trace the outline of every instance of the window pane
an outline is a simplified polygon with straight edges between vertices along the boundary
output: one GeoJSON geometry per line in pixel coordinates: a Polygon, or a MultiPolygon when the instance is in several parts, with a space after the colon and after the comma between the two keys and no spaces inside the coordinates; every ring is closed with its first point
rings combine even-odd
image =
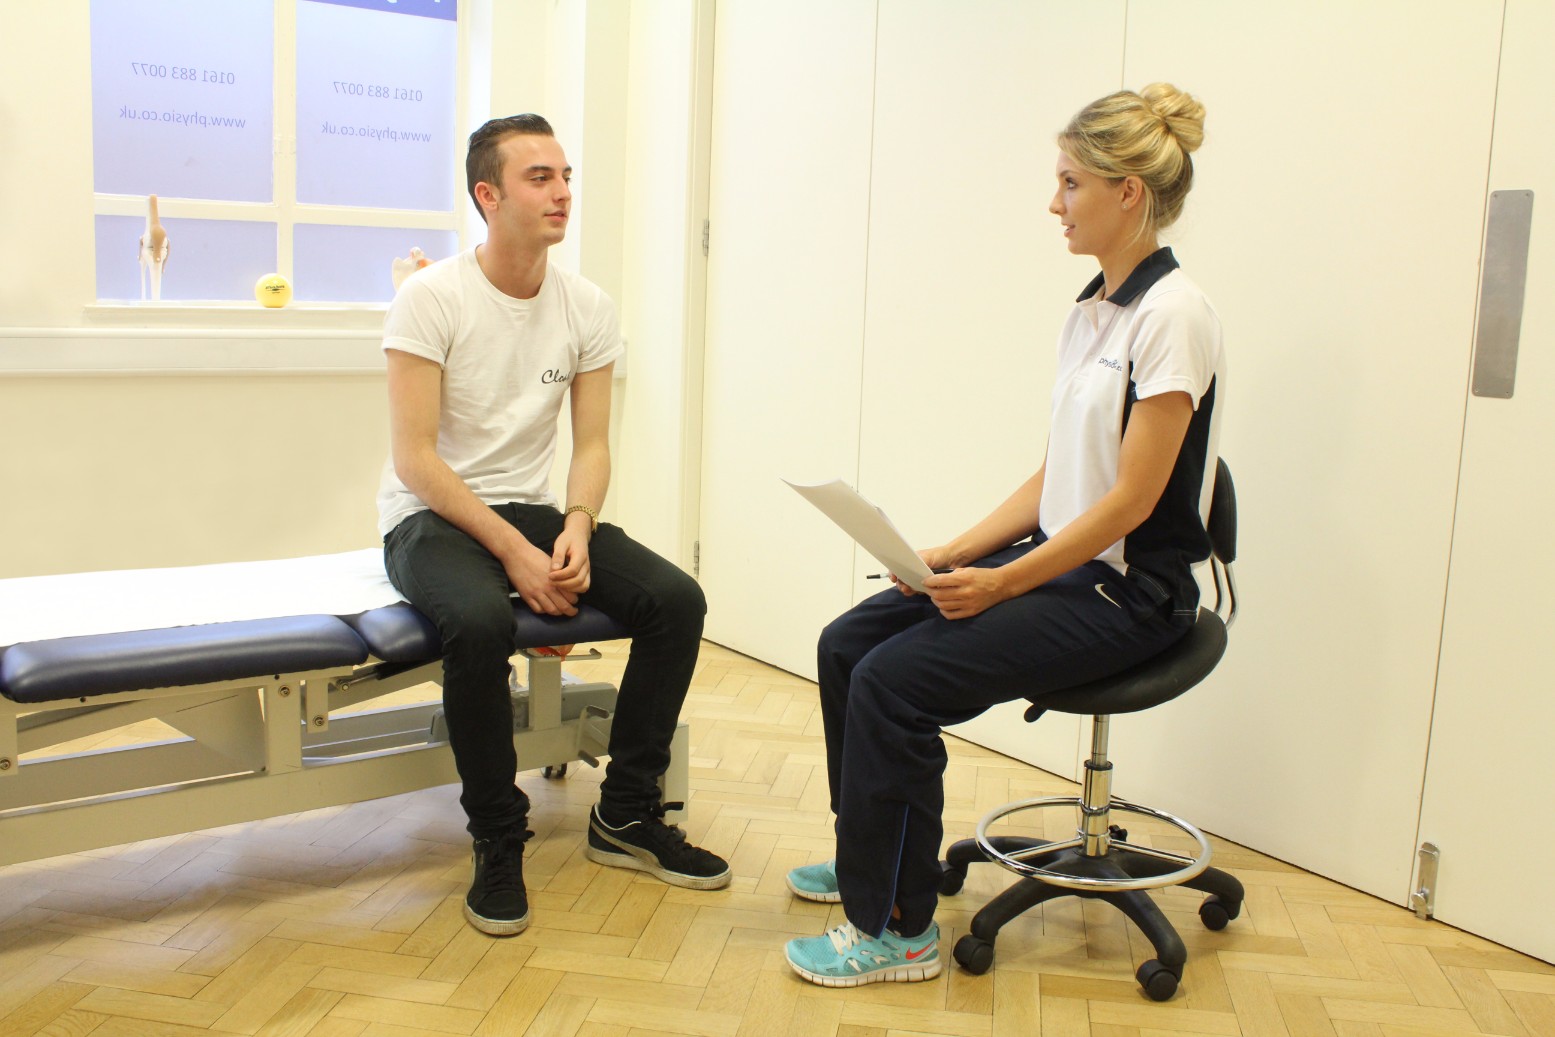
{"type": "Polygon", "coordinates": [[[385,302],[393,298],[392,265],[394,258],[408,258],[412,246],[421,248],[427,257],[434,261],[451,255],[458,248],[455,231],[299,224],[294,231],[294,297],[301,301],[338,302],[385,302]]]}
{"type": "MultiPolygon", "coordinates": [[[[170,252],[163,275],[160,298],[164,301],[214,300],[219,301],[254,300],[254,287],[259,278],[276,270],[277,232],[274,223],[164,218],[160,221],[167,233],[170,252]]],[[[96,216],[96,254],[97,296],[107,300],[140,300],[142,275],[138,263],[138,241],[146,226],[143,217],[100,215],[96,216]]],[[[146,299],[151,298],[148,273],[146,299]]]]}
{"type": "Polygon", "coordinates": [[[366,0],[299,0],[297,36],[298,201],[303,203],[443,211],[453,211],[455,186],[453,154],[461,151],[454,139],[454,94],[457,35],[454,0],[403,0],[387,10],[366,0]]]}
{"type": "Polygon", "coordinates": [[[95,191],[105,193],[264,202],[272,201],[272,138],[274,9],[272,0],[91,0],[93,122],[95,191]]]}

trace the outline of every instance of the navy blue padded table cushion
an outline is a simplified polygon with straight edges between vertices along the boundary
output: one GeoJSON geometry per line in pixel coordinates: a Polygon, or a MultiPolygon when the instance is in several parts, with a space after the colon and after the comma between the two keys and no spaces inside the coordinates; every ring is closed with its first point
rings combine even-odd
{"type": "MultiPolygon", "coordinates": [[[[346,618],[374,656],[386,662],[398,663],[430,661],[442,656],[440,635],[433,624],[411,605],[402,602],[346,618]]],[[[593,608],[581,605],[575,617],[540,616],[518,601],[514,606],[515,649],[630,638],[630,630],[593,608]]]]}
{"type": "Polygon", "coordinates": [[[11,645],[0,656],[0,693],[17,702],[27,703],[167,687],[175,687],[360,664],[367,659],[367,648],[353,630],[336,616],[312,615],[58,638],[11,645]]]}

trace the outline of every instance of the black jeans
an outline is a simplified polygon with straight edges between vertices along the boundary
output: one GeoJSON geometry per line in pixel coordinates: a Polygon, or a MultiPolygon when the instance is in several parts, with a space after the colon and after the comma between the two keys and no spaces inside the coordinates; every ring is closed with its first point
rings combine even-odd
{"type": "MultiPolygon", "coordinates": [[[[511,656],[516,652],[510,584],[500,562],[475,540],[429,510],[410,514],[385,537],[385,565],[392,584],[440,630],[444,648],[444,709],[455,762],[463,784],[461,799],[474,838],[488,838],[527,819],[529,800],[513,783],[517,768],[508,681],[511,656]]],[[[657,780],[668,769],[671,742],[697,659],[707,602],[700,587],[686,572],[629,538],[619,527],[601,522],[590,543],[591,587],[580,599],[632,630],[632,645],[619,690],[601,796],[601,807],[613,817],[638,817],[660,802],[657,780]]],[[[505,503],[492,509],[548,554],[563,527],[563,517],[554,507],[505,503]]]]}
{"type": "MultiPolygon", "coordinates": [[[[819,641],[819,680],[832,808],[836,816],[836,871],[845,915],[865,935],[879,936],[896,906],[901,911],[900,932],[910,935],[923,931],[933,919],[939,887],[946,755],[940,729],[975,717],[994,704],[1062,689],[1115,673],[1164,650],[1187,631],[1193,617],[1175,617],[1165,589],[1145,575],[1125,577],[1103,562],[1090,562],[1034,590],[967,619],[945,620],[925,595],[906,597],[893,588],[864,600],[825,628],[819,641]]],[[[1037,545],[1024,541],[972,564],[986,568],[1007,564],[1037,545]]]]}

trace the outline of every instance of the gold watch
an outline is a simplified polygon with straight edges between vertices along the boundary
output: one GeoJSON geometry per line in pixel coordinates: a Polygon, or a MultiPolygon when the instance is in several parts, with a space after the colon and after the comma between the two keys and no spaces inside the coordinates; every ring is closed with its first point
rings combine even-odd
{"type": "Polygon", "coordinates": [[[564,513],[564,519],[573,512],[583,512],[589,516],[591,523],[591,535],[598,530],[598,514],[596,510],[586,505],[579,504],[575,504],[567,507],[564,513]]]}

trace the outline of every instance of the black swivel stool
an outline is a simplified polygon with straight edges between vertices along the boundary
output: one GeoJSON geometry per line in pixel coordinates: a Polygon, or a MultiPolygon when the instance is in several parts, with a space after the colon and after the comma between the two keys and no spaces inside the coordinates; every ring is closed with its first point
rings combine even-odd
{"type": "Polygon", "coordinates": [[[1218,931],[1239,915],[1245,892],[1236,877],[1210,866],[1211,848],[1205,835],[1189,822],[1157,810],[1111,798],[1112,763],[1107,758],[1110,715],[1144,710],[1178,697],[1208,676],[1226,650],[1228,629],[1238,609],[1230,567],[1235,558],[1236,510],[1234,489],[1228,467],[1222,459],[1217,466],[1209,524],[1216,609],[1200,609],[1194,627],[1167,651],[1118,675],[1033,699],[1025,719],[1033,722],[1046,710],[1093,716],[1092,749],[1080,797],[1043,798],[1006,804],[981,819],[975,839],[958,840],[946,854],[942,892],[950,896],[960,891],[970,863],[994,862],[1022,877],[981,909],[954,949],[955,960],[977,975],[992,967],[997,932],[1008,922],[1038,904],[1067,894],[1105,900],[1124,912],[1149,939],[1158,956],[1141,964],[1135,976],[1149,998],[1164,1002],[1176,992],[1187,955],[1182,940],[1146,891],[1170,885],[1182,885],[1208,893],[1198,912],[1207,928],[1218,931]],[[1079,826],[1073,838],[1057,841],[987,834],[992,824],[1014,813],[1058,807],[1078,808],[1079,826]],[[1170,824],[1193,838],[1199,846],[1195,857],[1129,843],[1127,831],[1111,823],[1112,812],[1134,813],[1170,824]]]}

